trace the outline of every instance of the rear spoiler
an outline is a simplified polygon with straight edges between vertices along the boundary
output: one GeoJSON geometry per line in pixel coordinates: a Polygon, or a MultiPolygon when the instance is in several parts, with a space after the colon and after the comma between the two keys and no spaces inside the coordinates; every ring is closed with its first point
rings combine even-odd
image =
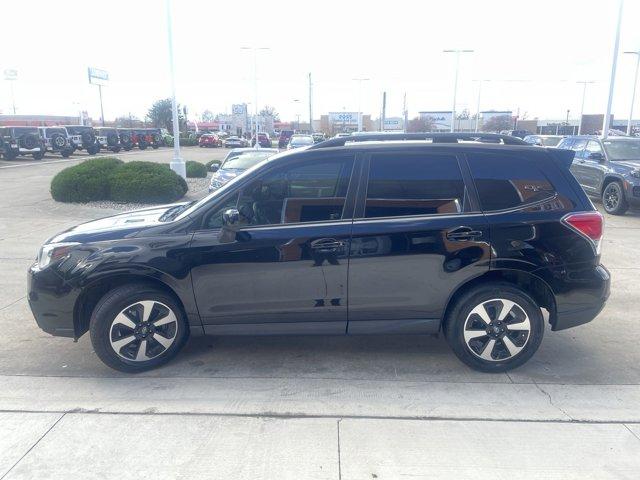
{"type": "Polygon", "coordinates": [[[560,165],[566,169],[569,169],[572,164],[574,158],[575,152],[574,150],[553,148],[547,148],[547,150],[556,163],[560,165]]]}

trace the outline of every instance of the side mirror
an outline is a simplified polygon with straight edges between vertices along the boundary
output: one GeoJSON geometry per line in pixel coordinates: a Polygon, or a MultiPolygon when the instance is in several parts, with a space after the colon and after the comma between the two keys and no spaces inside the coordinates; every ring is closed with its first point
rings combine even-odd
{"type": "Polygon", "coordinates": [[[223,225],[228,227],[237,225],[240,220],[240,215],[239,210],[231,208],[233,209],[228,209],[224,211],[222,215],[222,219],[223,225]]]}
{"type": "Polygon", "coordinates": [[[591,160],[599,161],[603,161],[604,159],[604,157],[602,153],[597,152],[593,152],[589,154],[588,158],[591,160]]]}
{"type": "Polygon", "coordinates": [[[210,169],[213,173],[214,172],[218,171],[220,168],[220,164],[218,163],[212,163],[210,169]]]}

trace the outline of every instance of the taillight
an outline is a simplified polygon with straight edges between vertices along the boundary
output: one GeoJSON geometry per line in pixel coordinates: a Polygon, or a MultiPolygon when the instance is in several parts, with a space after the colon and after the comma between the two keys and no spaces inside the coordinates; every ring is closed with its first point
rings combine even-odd
{"type": "Polygon", "coordinates": [[[598,211],[591,211],[589,212],[584,212],[569,214],[562,219],[563,222],[572,229],[584,237],[591,241],[595,248],[596,253],[600,253],[600,246],[603,235],[604,227],[604,218],[598,211]]]}

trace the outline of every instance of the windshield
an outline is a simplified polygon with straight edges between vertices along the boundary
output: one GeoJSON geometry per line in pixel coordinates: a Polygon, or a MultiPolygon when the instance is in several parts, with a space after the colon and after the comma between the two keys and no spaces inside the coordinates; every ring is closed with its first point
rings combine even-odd
{"type": "Polygon", "coordinates": [[[65,127],[67,131],[70,135],[78,135],[82,133],[84,131],[86,131],[90,129],[90,127],[76,126],[68,126],[66,127],[65,127]]]}
{"type": "Polygon", "coordinates": [[[23,128],[16,128],[14,129],[15,135],[33,134],[37,134],[39,132],[38,131],[37,127],[29,128],[31,127],[25,127],[23,128]]]}
{"type": "Polygon", "coordinates": [[[604,141],[603,144],[607,154],[608,159],[612,161],[631,160],[640,160],[640,139],[636,140],[614,140],[604,141]]]}
{"type": "Polygon", "coordinates": [[[229,159],[222,165],[221,169],[248,169],[273,155],[273,152],[265,152],[255,151],[253,152],[248,152],[240,153],[240,155],[229,159]]]}
{"type": "Polygon", "coordinates": [[[290,142],[293,145],[308,145],[313,144],[313,137],[307,136],[303,137],[293,137],[290,142]]]}
{"type": "Polygon", "coordinates": [[[545,146],[555,146],[559,144],[559,142],[563,139],[560,137],[542,137],[542,144],[545,146]]]}

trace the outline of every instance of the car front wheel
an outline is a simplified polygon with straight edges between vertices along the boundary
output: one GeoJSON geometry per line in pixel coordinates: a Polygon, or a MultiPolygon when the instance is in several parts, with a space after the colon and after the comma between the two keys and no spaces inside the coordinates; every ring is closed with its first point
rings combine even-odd
{"type": "Polygon", "coordinates": [[[181,308],[174,297],[152,286],[141,284],[132,284],[116,288],[104,296],[95,308],[90,321],[90,333],[92,344],[97,355],[109,367],[123,372],[134,373],[156,368],[173,358],[185,343],[187,336],[187,323],[181,308]]]}
{"type": "Polygon", "coordinates": [[[602,203],[606,212],[613,215],[623,215],[628,210],[628,204],[625,198],[621,183],[612,180],[604,189],[602,195],[602,203]]]}
{"type": "Polygon", "coordinates": [[[540,308],[528,294],[515,286],[507,283],[493,283],[489,285],[474,288],[458,299],[445,320],[445,334],[448,342],[459,359],[476,370],[492,373],[504,372],[524,364],[536,351],[541,343],[544,331],[544,322],[540,308]]]}

